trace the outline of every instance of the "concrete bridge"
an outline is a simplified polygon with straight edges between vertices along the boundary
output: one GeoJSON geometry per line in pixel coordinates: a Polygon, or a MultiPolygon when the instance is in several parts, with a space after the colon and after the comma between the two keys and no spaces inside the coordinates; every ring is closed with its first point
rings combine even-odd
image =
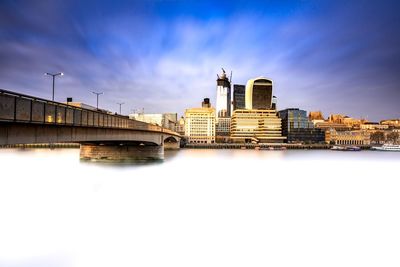
{"type": "Polygon", "coordinates": [[[47,143],[81,143],[81,159],[136,159],[159,158],[163,157],[164,148],[179,148],[181,136],[175,132],[159,126],[130,119],[126,116],[113,114],[100,110],[93,110],[71,106],[67,104],[61,103],[0,89],[0,145],[47,143]]]}

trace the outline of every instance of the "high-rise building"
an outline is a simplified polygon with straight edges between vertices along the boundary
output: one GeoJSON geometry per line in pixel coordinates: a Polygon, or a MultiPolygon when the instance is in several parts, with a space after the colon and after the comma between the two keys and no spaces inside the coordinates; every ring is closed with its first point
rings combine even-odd
{"type": "Polygon", "coordinates": [[[185,113],[185,135],[188,139],[188,143],[215,143],[215,130],[216,118],[215,109],[211,107],[202,107],[200,108],[195,108],[187,109],[185,113]]]}
{"type": "Polygon", "coordinates": [[[218,76],[217,83],[217,95],[216,106],[217,118],[223,118],[230,117],[231,115],[231,85],[229,80],[226,74],[224,69],[222,69],[223,73],[220,75],[216,75],[218,76]]]}
{"type": "Polygon", "coordinates": [[[258,77],[260,78],[251,79],[247,82],[246,86],[245,101],[245,105],[246,109],[253,110],[251,109],[257,110],[264,109],[268,110],[272,109],[272,87],[273,81],[263,77],[258,77]]]}
{"type": "Polygon", "coordinates": [[[275,110],[265,110],[267,109],[259,110],[246,110],[242,109],[233,111],[232,119],[231,124],[231,140],[234,142],[243,143],[247,143],[251,142],[256,143],[279,143],[283,142],[286,138],[282,136],[281,131],[281,119],[277,115],[275,110]]]}
{"type": "Polygon", "coordinates": [[[310,121],[305,110],[301,110],[297,108],[292,108],[279,111],[278,114],[282,121],[282,134],[287,137],[287,143],[297,143],[299,142],[304,143],[321,143],[325,142],[325,134],[323,130],[316,128],[314,128],[314,124],[310,121]]]}
{"type": "Polygon", "coordinates": [[[240,109],[245,109],[245,85],[241,85],[235,84],[233,86],[233,110],[240,109]]]}

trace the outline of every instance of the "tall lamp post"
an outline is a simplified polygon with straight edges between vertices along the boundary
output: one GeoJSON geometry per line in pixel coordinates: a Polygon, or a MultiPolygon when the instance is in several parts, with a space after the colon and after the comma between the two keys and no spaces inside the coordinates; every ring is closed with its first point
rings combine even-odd
{"type": "Polygon", "coordinates": [[[52,76],[52,101],[54,101],[54,93],[55,81],[55,77],[57,76],[61,76],[65,75],[61,72],[59,73],[54,73],[56,74],[49,73],[45,73],[45,75],[52,76]]]}
{"type": "Polygon", "coordinates": [[[122,115],[121,110],[121,106],[125,103],[117,103],[119,106],[119,114],[122,115]]]}
{"type": "Polygon", "coordinates": [[[93,94],[96,94],[97,100],[97,102],[96,107],[98,111],[99,96],[100,95],[104,94],[102,93],[104,92],[96,92],[92,91],[93,94]]]}

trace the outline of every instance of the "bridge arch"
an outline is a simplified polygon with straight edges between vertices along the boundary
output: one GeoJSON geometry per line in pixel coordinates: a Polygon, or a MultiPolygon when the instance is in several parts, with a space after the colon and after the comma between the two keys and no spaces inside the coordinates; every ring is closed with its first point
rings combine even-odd
{"type": "Polygon", "coordinates": [[[168,136],[164,138],[164,143],[178,143],[180,141],[177,137],[173,136],[168,136]]]}

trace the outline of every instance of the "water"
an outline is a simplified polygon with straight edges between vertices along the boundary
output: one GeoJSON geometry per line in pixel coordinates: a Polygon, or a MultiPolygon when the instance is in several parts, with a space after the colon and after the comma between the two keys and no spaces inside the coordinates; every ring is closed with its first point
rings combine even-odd
{"type": "Polygon", "coordinates": [[[75,266],[298,266],[400,266],[400,178],[399,173],[400,153],[364,151],[359,152],[315,151],[195,150],[168,152],[164,162],[149,162],[114,164],[80,162],[78,149],[57,150],[38,149],[34,150],[0,150],[0,266],[75,266]]]}

